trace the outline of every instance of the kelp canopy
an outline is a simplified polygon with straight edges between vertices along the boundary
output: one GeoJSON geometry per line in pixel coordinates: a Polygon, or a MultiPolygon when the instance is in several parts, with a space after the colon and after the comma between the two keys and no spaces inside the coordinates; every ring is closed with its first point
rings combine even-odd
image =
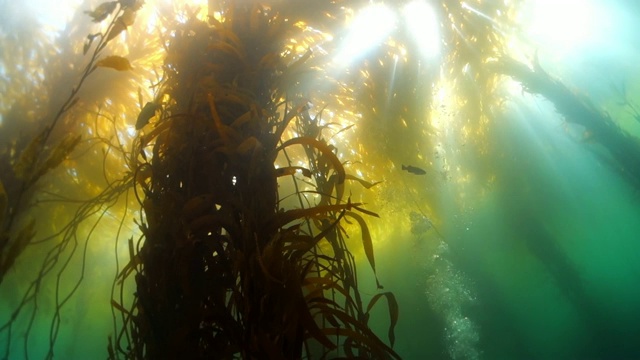
{"type": "MultiPolygon", "coordinates": [[[[493,182],[491,165],[454,171],[443,157],[435,134],[452,131],[441,125],[454,109],[462,121],[456,134],[467,146],[463,151],[481,153],[489,165],[491,152],[486,133],[491,116],[501,110],[500,80],[506,75],[521,83],[525,90],[548,97],[568,121],[583,124],[613,156],[612,166],[638,184],[638,142],[599,110],[546,73],[534,59],[529,67],[525,56],[508,52],[506,32],[513,29],[514,7],[507,2],[442,1],[432,4],[434,27],[440,48],[426,60],[411,29],[397,25],[360,54],[344,52],[352,35],[344,26],[367,11],[385,13],[391,23],[397,9],[360,1],[215,1],[178,10],[161,3],[120,0],[82,6],[73,22],[84,26],[66,28],[60,53],[74,58],[72,65],[62,63],[62,56],[42,43],[32,53],[19,46],[26,35],[5,36],[2,75],[2,123],[0,157],[0,278],[3,294],[12,293],[1,325],[3,356],[59,356],[55,344],[65,327],[66,309],[91,278],[91,258],[112,257],[113,284],[99,292],[107,298],[77,299],[109,303],[113,332],[103,340],[108,358],[400,358],[394,346],[401,307],[389,284],[379,281],[372,232],[377,220],[376,194],[394,195],[403,163],[424,163],[413,174],[427,174],[427,186],[444,179],[465,183],[470,175],[493,182]],[[46,349],[30,350],[34,335],[41,332],[34,324],[37,309],[45,302],[51,315],[46,349]],[[35,77],[14,64],[26,58],[35,66],[53,57],[35,77]],[[383,337],[373,318],[378,307],[385,308],[383,337]],[[27,272],[33,280],[21,285],[12,278],[11,271],[27,272]],[[366,270],[371,278],[364,289],[356,269],[366,270]],[[102,243],[107,255],[95,249],[95,242],[102,243]]],[[[405,200],[427,205],[411,215],[417,232],[445,221],[440,218],[434,192],[421,193],[419,199],[410,191],[405,200]]]]}
{"type": "MultiPolygon", "coordinates": [[[[154,98],[142,106],[135,125],[140,132],[127,146],[125,139],[96,138],[109,147],[102,154],[105,164],[111,155],[121,156],[127,169],[117,181],[104,177],[108,184],[94,199],[84,202],[52,251],[45,256],[43,268],[3,329],[10,338],[14,321],[38,296],[40,282],[55,266],[68,245],[77,246],[78,224],[98,211],[105,215],[119,198],[132,192],[141,209],[138,225],[142,235],[128,240],[129,258],[116,277],[113,288],[121,294],[111,301],[120,329],[108,342],[109,357],[157,358],[164,357],[208,358],[212,357],[273,358],[323,357],[332,356],[398,358],[397,354],[368,328],[369,311],[384,296],[391,316],[388,339],[392,347],[399,308],[393,293],[380,291],[365,306],[359,292],[354,259],[345,242],[345,230],[339,223],[349,218],[360,224],[363,249],[374,272],[375,266],[372,240],[362,215],[377,216],[345,194],[345,182],[355,180],[368,188],[372,184],[348,174],[334,147],[327,142],[321,114],[309,114],[311,92],[296,88],[304,76],[314,72],[311,59],[313,36],[304,37],[304,22],[288,18],[281,10],[256,4],[222,4],[203,21],[192,13],[184,23],[174,22],[165,39],[166,57],[161,81],[154,85],[154,98]],[[278,179],[282,177],[291,177],[298,205],[287,210],[279,193],[278,179]],[[125,303],[124,285],[134,281],[135,292],[132,303],[125,303]],[[299,173],[313,190],[298,189],[299,173]]],[[[104,31],[87,35],[82,52],[92,54],[77,86],[47,127],[37,135],[11,164],[16,179],[2,182],[18,184],[6,224],[7,253],[3,257],[3,275],[33,237],[33,221],[10,240],[10,228],[41,177],[68,157],[81,141],[80,135],[69,135],[48,155],[46,145],[60,121],[79,100],[84,82],[99,68],[132,71],[130,60],[120,55],[105,55],[104,48],[131,25],[141,3],[112,1],[86,13],[97,23],[107,22],[104,31]]],[[[53,357],[61,310],[80,284],[80,279],[67,295],[58,295],[47,357],[53,357]]],[[[68,260],[60,268],[57,279],[67,269],[68,260]]],[[[125,213],[130,204],[124,199],[125,213]]]]}
{"type": "MultiPolygon", "coordinates": [[[[292,37],[298,28],[276,10],[257,5],[231,3],[222,7],[219,19],[212,17],[206,22],[192,18],[175,29],[167,47],[166,76],[155,102],[162,110],[154,129],[139,139],[133,153],[135,186],[143,192],[143,241],[120,276],[125,281],[135,273],[136,301],[129,310],[120,307],[126,328],[111,352],[136,357],[241,358],[296,358],[304,354],[325,357],[340,346],[338,354],[382,358],[398,356],[367,328],[369,306],[365,308],[358,292],[353,259],[344,242],[340,220],[349,217],[361,222],[364,246],[374,271],[373,248],[364,220],[354,210],[373,215],[344,197],[346,171],[321,132],[312,130],[321,118],[310,118],[305,98],[289,85],[305,69],[311,53],[300,54],[283,42],[292,37]],[[313,182],[321,201],[315,204],[304,203],[302,192],[296,192],[301,208],[287,210],[279,204],[278,178],[299,173],[313,182]],[[273,166],[281,152],[284,156],[293,145],[303,146],[308,162],[302,166],[273,166]],[[288,140],[285,132],[293,122],[300,131],[288,140]]],[[[388,298],[391,318],[390,340],[393,344],[393,327],[399,311],[392,293],[380,293],[388,298]]]]}

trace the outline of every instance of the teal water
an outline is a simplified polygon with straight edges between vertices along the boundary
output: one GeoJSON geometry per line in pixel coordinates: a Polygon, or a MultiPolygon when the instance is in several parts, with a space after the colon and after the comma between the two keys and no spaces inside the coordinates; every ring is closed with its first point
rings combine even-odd
{"type": "MultiPolygon", "coordinates": [[[[450,175],[470,174],[467,182],[454,181],[438,174],[439,180],[420,183],[420,179],[404,173],[407,182],[388,185],[395,193],[383,192],[379,202],[405,201],[379,210],[382,218],[400,219],[398,223],[383,222],[377,234],[393,234],[382,240],[376,254],[379,275],[386,288],[394,292],[400,304],[400,319],[396,332],[396,351],[406,359],[640,359],[640,197],[640,190],[611,165],[611,155],[599,143],[584,136],[584,129],[567,123],[548,100],[519,89],[511,92],[502,112],[494,115],[486,129],[491,150],[489,159],[451,136],[462,119],[451,119],[452,130],[441,130],[440,151],[450,175]],[[405,191],[434,194],[435,203],[413,203],[408,195],[394,196],[405,191]],[[440,209],[435,228],[424,212],[430,208],[440,209]],[[488,182],[481,174],[492,173],[488,182]]],[[[566,43],[550,41],[549,34],[526,34],[544,69],[607,111],[631,136],[640,137],[640,122],[615,102],[621,100],[611,88],[625,86],[630,100],[640,93],[637,66],[640,56],[638,21],[640,10],[634,1],[593,1],[605,22],[594,21],[591,36],[569,51],[566,43]]],[[[108,299],[113,272],[107,269],[113,264],[95,249],[85,275],[90,281],[64,310],[59,342],[59,358],[82,359],[106,348],[105,339],[111,332],[110,318],[100,317],[109,311],[108,299]]],[[[0,286],[0,320],[8,319],[27,285],[20,280],[32,270],[23,264],[0,286]]],[[[28,348],[32,359],[46,356],[50,325],[48,319],[34,324],[28,348]]],[[[374,329],[385,338],[388,316],[383,306],[374,313],[374,329]]],[[[39,314],[51,314],[55,288],[48,286],[38,307],[39,314]]],[[[12,358],[24,358],[22,341],[18,335],[12,358]]],[[[366,267],[362,266],[364,289],[373,281],[366,267]]],[[[13,331],[17,334],[23,332],[29,319],[25,319],[13,331]]]]}
{"type": "MultiPolygon", "coordinates": [[[[501,156],[495,159],[496,176],[499,180],[490,185],[479,185],[463,188],[447,183],[441,184],[442,201],[450,205],[439,235],[430,230],[424,236],[432,241],[442,241],[435,260],[433,251],[412,247],[397,251],[406,254],[385,258],[382,268],[391,269],[390,279],[403,301],[402,338],[397,347],[406,358],[503,359],[631,359],[640,357],[640,289],[637,285],[640,278],[640,193],[619,174],[613,172],[594,145],[573,138],[562,129],[560,118],[543,99],[520,99],[496,122],[499,127],[492,140],[501,156]],[[456,205],[455,196],[459,191],[477,192],[465,205],[456,205]]],[[[463,161],[481,161],[470,154],[463,161]]]]}

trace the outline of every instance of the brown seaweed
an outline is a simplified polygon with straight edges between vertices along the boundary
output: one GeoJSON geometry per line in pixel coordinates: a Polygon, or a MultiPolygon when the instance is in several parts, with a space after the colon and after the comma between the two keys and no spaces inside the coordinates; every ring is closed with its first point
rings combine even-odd
{"type": "MultiPolygon", "coordinates": [[[[353,211],[375,214],[344,198],[346,178],[371,188],[374,184],[347,174],[331,146],[317,132],[286,138],[289,126],[310,129],[309,118],[304,116],[307,105],[293,105],[304,101],[284,98],[286,89],[306,71],[313,53],[309,50],[288,65],[278,57],[281,33],[293,34],[298,30],[292,21],[281,23],[278,11],[258,5],[228,3],[223,9],[224,17],[205,23],[193,18],[176,28],[167,50],[163,91],[167,101],[154,128],[140,138],[140,146],[153,145],[152,157],[142,157],[134,150],[132,162],[137,167],[136,184],[144,189],[141,203],[144,213],[142,246],[131,250],[129,263],[120,271],[117,282],[135,281],[137,290],[133,309],[118,301],[111,302],[124,326],[109,347],[112,357],[141,358],[176,357],[201,358],[257,358],[286,359],[312,356],[322,358],[333,351],[374,358],[398,358],[397,354],[369,329],[367,311],[361,301],[356,279],[354,259],[346,245],[340,224],[347,216],[359,222],[366,256],[375,275],[373,244],[365,219],[353,211]],[[302,207],[285,209],[279,207],[278,178],[290,175],[296,183],[298,171],[315,185],[323,201],[315,205],[302,205],[302,193],[297,192],[302,207]],[[274,167],[279,154],[287,154],[294,145],[303,147],[309,166],[274,167]],[[319,246],[326,241],[332,245],[333,257],[324,256],[319,246]]],[[[390,300],[391,317],[390,342],[397,317],[397,305],[390,300]]]]}
{"type": "MultiPolygon", "coordinates": [[[[43,121],[44,125],[36,131],[36,135],[22,147],[13,146],[11,151],[17,153],[17,159],[11,163],[10,173],[3,175],[2,184],[12,190],[1,209],[3,218],[0,224],[0,283],[28,246],[33,245],[49,244],[41,263],[33,265],[36,275],[28,284],[18,304],[13,310],[9,318],[0,325],[0,332],[5,338],[5,345],[1,354],[5,359],[11,355],[12,332],[20,315],[30,319],[21,338],[23,345],[24,356],[28,357],[30,336],[34,326],[33,320],[38,309],[38,298],[42,290],[43,280],[48,276],[53,276],[54,285],[58,286],[75,254],[81,253],[82,267],[65,290],[56,289],[48,341],[49,347],[46,357],[51,359],[61,323],[61,309],[76,292],[83,278],[87,244],[100,221],[117,202],[122,194],[127,193],[133,182],[132,173],[114,181],[105,177],[108,185],[92,197],[85,199],[71,199],[40,191],[35,199],[36,188],[43,184],[41,179],[60,166],[83,141],[79,135],[63,130],[66,114],[79,102],[79,93],[87,79],[100,66],[122,69],[124,63],[120,57],[97,64],[109,39],[100,34],[90,35],[90,43],[83,48],[83,55],[87,55],[90,45],[97,44],[80,74],[80,79],[60,107],[43,121]],[[29,217],[29,213],[38,202],[79,204],[72,220],[56,229],[53,233],[35,240],[37,222],[29,217]],[[90,225],[88,235],[79,241],[77,234],[80,226],[89,218],[96,221],[90,225]],[[52,136],[54,131],[65,135],[52,136]]],[[[123,151],[119,156],[126,157],[121,144],[113,145],[110,140],[97,136],[93,139],[84,139],[98,144],[106,144],[112,152],[123,151]]],[[[139,8],[135,1],[126,6],[123,2],[112,2],[120,5],[111,9],[101,9],[109,13],[115,11],[116,15],[139,8]]],[[[114,26],[115,20],[106,24],[106,32],[114,26]]],[[[103,151],[105,161],[108,153],[103,151]]]]}

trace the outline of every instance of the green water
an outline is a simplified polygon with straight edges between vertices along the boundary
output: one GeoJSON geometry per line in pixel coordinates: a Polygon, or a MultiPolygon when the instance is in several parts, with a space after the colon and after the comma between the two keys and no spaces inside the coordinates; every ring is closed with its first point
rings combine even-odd
{"type": "MultiPolygon", "coordinates": [[[[465,120],[454,116],[415,152],[433,153],[435,141],[439,155],[427,169],[427,177],[415,176],[381,162],[375,175],[389,179],[371,195],[372,209],[380,214],[381,220],[370,225],[376,238],[377,273],[386,290],[394,291],[400,305],[400,319],[396,329],[395,350],[406,359],[640,359],[640,192],[611,163],[611,154],[597,142],[583,136],[584,129],[567,123],[547,99],[521,91],[512,91],[501,112],[494,113],[485,129],[488,154],[460,141],[459,135],[465,120]],[[437,211],[437,218],[426,217],[437,211]]],[[[616,104],[616,96],[610,91],[610,84],[625,84],[630,99],[640,92],[636,66],[640,53],[636,40],[639,30],[632,27],[640,17],[638,6],[632,1],[593,2],[610,13],[605,39],[593,37],[573,52],[561,51],[563,44],[536,44],[542,66],[608,111],[631,136],[640,137],[640,123],[616,104]]],[[[55,359],[84,359],[106,356],[106,338],[113,333],[110,303],[111,283],[115,275],[113,253],[126,253],[126,244],[105,243],[118,225],[117,215],[100,223],[96,236],[87,247],[87,263],[75,258],[69,269],[86,266],[81,287],[61,312],[55,359]]],[[[22,359],[27,350],[33,360],[47,356],[52,316],[55,310],[56,274],[44,278],[32,326],[28,317],[20,319],[12,329],[11,359],[22,359]],[[31,336],[26,344],[22,335],[29,326],[31,336]]],[[[28,287],[45,250],[33,250],[25,254],[0,285],[0,325],[7,321],[28,287]]],[[[365,260],[360,259],[361,290],[366,298],[375,294],[375,284],[365,260]]],[[[373,328],[385,341],[389,315],[383,306],[373,311],[373,328]]],[[[409,158],[391,145],[388,154],[376,155],[396,160],[409,158]]],[[[403,142],[403,131],[391,134],[390,144],[403,142]]],[[[61,286],[67,292],[78,276],[61,286]]],[[[0,355],[8,345],[3,335],[0,345],[0,355]]],[[[410,128],[406,130],[416,136],[424,129],[410,128]]],[[[136,230],[132,224],[125,231],[133,234],[136,230]]],[[[545,41],[532,35],[531,42],[545,41]]],[[[35,216],[49,216],[44,210],[35,216]]],[[[82,242],[77,251],[85,251],[82,242]]]]}
{"type": "MultiPolygon", "coordinates": [[[[394,248],[393,255],[385,254],[382,262],[389,281],[404,300],[398,349],[406,358],[509,359],[631,359],[639,356],[640,318],[640,271],[638,235],[640,231],[640,194],[618,174],[612,173],[605,163],[589,148],[593,145],[572,138],[559,128],[560,119],[542,99],[530,99],[518,102],[496,122],[498,127],[492,140],[502,156],[495,159],[497,181],[484,190],[477,184],[470,185],[479,195],[470,199],[463,209],[453,204],[449,207],[444,227],[439,229],[447,246],[438,260],[433,260],[433,252],[414,246],[394,248]]],[[[471,190],[444,182],[439,189],[442,203],[454,203],[455,192],[471,190]]],[[[425,236],[432,241],[440,237],[432,231],[425,236]]],[[[464,161],[475,162],[474,154],[466,154],[464,161]]],[[[415,207],[408,203],[406,215],[415,207]]]]}

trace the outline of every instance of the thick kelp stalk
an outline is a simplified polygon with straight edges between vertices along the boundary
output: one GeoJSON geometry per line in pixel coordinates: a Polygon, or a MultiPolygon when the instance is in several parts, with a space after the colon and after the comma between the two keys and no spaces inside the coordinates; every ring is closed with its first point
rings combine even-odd
{"type": "Polygon", "coordinates": [[[347,175],[333,148],[313,129],[319,119],[309,117],[306,100],[290,98],[287,89],[296,83],[299,74],[309,70],[306,63],[312,55],[311,51],[298,54],[284,43],[300,30],[292,19],[284,19],[276,10],[247,2],[229,2],[220,14],[206,22],[193,18],[177,26],[168,40],[164,82],[156,100],[145,107],[154,111],[140,113],[139,126],[149,130],[138,139],[133,161],[144,217],[141,227],[144,235],[136,249],[131,241],[131,262],[120,272],[119,283],[134,278],[137,290],[133,306],[113,301],[114,307],[120,311],[124,326],[109,347],[110,357],[145,358],[262,358],[279,359],[341,357],[398,358],[368,327],[367,322],[371,308],[382,296],[388,300],[391,319],[390,342],[399,310],[392,293],[379,293],[365,310],[357,288],[354,260],[345,244],[340,223],[347,216],[361,224],[364,250],[374,271],[373,248],[365,220],[353,211],[374,215],[343,197],[347,175]],[[278,177],[302,175],[314,182],[321,201],[316,204],[303,203],[301,190],[295,191],[303,207],[285,210],[280,203],[278,177]],[[301,146],[307,155],[308,166],[275,167],[277,157],[301,146]],[[300,132],[290,137],[287,129],[296,122],[300,132]],[[156,110],[161,114],[149,125],[156,110]]]}

